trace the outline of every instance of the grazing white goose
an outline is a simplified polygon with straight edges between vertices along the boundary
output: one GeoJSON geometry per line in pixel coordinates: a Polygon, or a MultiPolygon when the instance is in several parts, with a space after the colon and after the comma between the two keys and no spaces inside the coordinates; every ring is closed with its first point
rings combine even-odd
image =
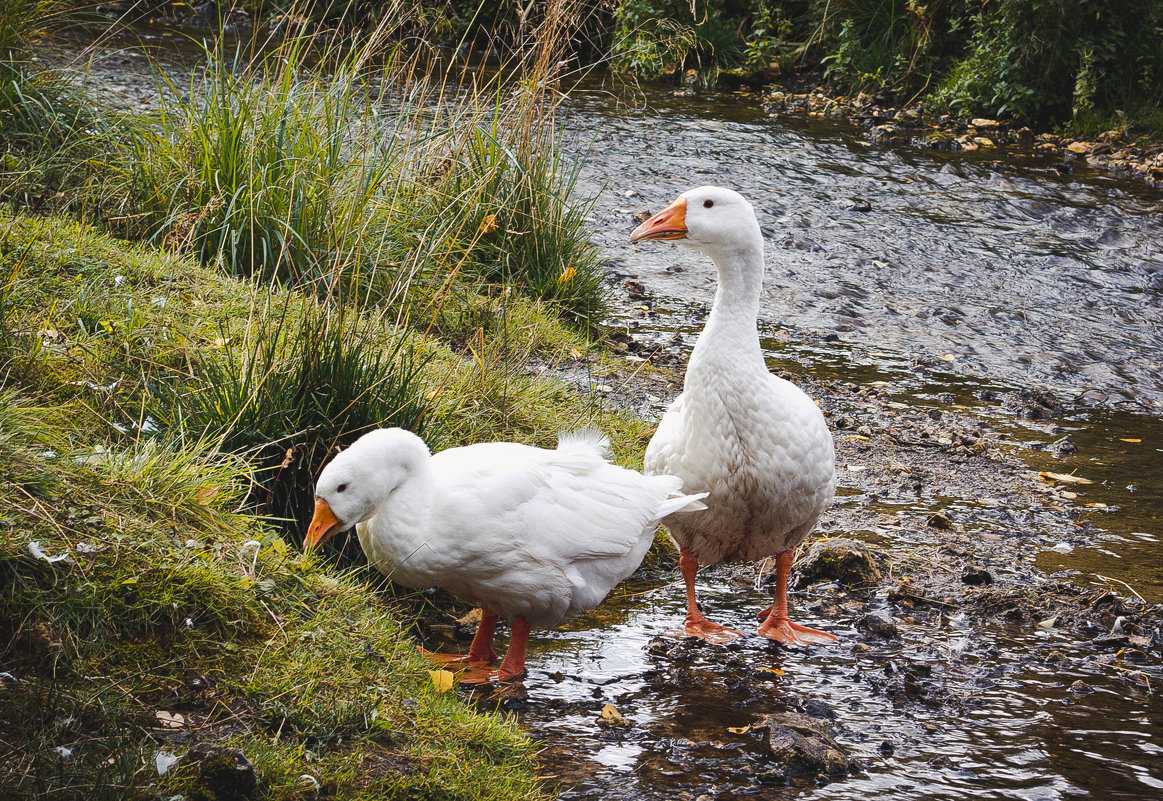
{"type": "Polygon", "coordinates": [[[421,438],[401,428],[370,431],[329,462],[317,480],[315,511],[303,546],[308,551],[354,525],[368,560],[393,581],[409,587],[436,586],[482,609],[482,619],[467,655],[445,660],[484,664],[497,659],[491,643],[498,617],[510,620],[512,641],[498,672],[487,676],[504,682],[523,676],[526,645],[531,628],[546,628],[598,605],[612,588],[638,568],[662,517],[705,508],[697,495],[681,495],[682,480],[672,476],[647,476],[609,463],[604,456],[608,441],[597,431],[561,436],[556,451],[512,443],[483,443],[431,453],[421,438]]]}
{"type": "Polygon", "coordinates": [[[718,271],[718,286],[711,313],[691,355],[682,392],[665,413],[645,453],[645,473],[681,476],[687,492],[707,492],[708,511],[693,518],[669,517],[663,521],[680,548],[680,568],[687,586],[686,633],[717,642],[740,636],[738,632],[708,621],[696,605],[694,585],[697,568],[725,559],[752,560],[777,555],[777,588],[773,604],[762,612],[759,633],[771,639],[794,644],[835,640],[835,636],[790,622],[785,591],[796,545],[803,541],[835,494],[834,444],[821,411],[796,385],[768,373],[760,348],[757,321],[764,266],[761,232],[751,204],[733,190],[707,186],[684,192],[671,205],[636,228],[629,241],[678,240],[710,257],[718,271]]]}

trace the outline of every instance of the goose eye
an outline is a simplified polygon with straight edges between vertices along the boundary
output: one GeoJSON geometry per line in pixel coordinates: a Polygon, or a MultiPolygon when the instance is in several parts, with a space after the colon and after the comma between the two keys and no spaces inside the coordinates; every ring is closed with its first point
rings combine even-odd
{"type": "Polygon", "coordinates": [[[345,483],[341,484],[337,487],[337,492],[341,493],[346,491],[348,484],[345,483]]]}
{"type": "Polygon", "coordinates": [[[711,208],[714,206],[714,202],[711,198],[704,201],[703,206],[705,208],[711,208]]]}

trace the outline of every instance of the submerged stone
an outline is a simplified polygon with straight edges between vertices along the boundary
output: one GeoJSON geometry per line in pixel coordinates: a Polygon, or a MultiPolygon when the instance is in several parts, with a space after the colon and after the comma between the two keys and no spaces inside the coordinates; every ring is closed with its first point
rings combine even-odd
{"type": "Polygon", "coordinates": [[[845,775],[851,772],[853,765],[833,737],[831,728],[824,720],[795,713],[763,715],[751,728],[765,731],[767,749],[778,770],[786,777],[813,776],[821,773],[832,776],[845,775]]]}
{"type": "Polygon", "coordinates": [[[838,538],[820,541],[813,544],[792,574],[798,587],[821,581],[833,581],[847,588],[867,586],[874,583],[881,577],[872,549],[867,545],[855,540],[838,538]]]}

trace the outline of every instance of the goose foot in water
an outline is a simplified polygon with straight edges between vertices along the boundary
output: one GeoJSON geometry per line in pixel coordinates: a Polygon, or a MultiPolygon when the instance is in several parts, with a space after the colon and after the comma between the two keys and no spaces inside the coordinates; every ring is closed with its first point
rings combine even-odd
{"type": "MultiPolygon", "coordinates": [[[[526,676],[525,661],[528,638],[531,628],[528,620],[520,616],[514,616],[511,621],[511,638],[509,647],[498,671],[470,669],[457,678],[463,684],[479,684],[517,681],[526,676]]],[[[493,617],[494,625],[497,619],[493,617]]]]}
{"type": "Polygon", "coordinates": [[[837,640],[837,636],[793,623],[786,617],[771,615],[760,626],[758,632],[761,636],[786,644],[795,645],[803,645],[817,643],[829,643],[837,640]]]}
{"type": "Polygon", "coordinates": [[[794,557],[793,551],[786,551],[777,555],[777,587],[773,603],[759,614],[763,620],[758,631],[761,636],[787,644],[796,645],[803,645],[815,643],[828,643],[838,640],[835,635],[792,623],[789,616],[787,601],[787,585],[794,557]]]}
{"type": "Polygon", "coordinates": [[[684,629],[673,633],[676,636],[682,637],[686,636],[698,638],[713,644],[721,644],[742,637],[742,632],[709,621],[699,609],[695,597],[694,585],[698,567],[698,559],[690,549],[682,548],[680,552],[680,569],[686,586],[688,610],[684,623],[684,629]]]}
{"type": "Polygon", "coordinates": [[[722,644],[743,637],[742,632],[732,628],[713,623],[700,613],[692,617],[689,613],[684,623],[684,628],[681,632],[681,636],[695,637],[713,644],[722,644]]]}

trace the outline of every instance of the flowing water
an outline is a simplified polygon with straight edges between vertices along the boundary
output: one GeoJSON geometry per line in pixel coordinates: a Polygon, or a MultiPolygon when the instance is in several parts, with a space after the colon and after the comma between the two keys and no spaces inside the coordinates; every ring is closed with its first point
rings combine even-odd
{"type": "MultiPolygon", "coordinates": [[[[1104,534],[1088,547],[1050,549],[1037,557],[1045,573],[1100,585],[1120,582],[1154,602],[1163,601],[1163,480],[1159,470],[1163,448],[1163,217],[1160,193],[1080,170],[1063,177],[1049,161],[883,149],[869,145],[847,124],[766,116],[755,101],[736,97],[689,100],[648,94],[649,112],[629,111],[600,87],[573,93],[565,103],[570,126],[590,151],[578,188],[600,195],[592,212],[593,231],[618,273],[635,277],[675,308],[706,307],[714,293],[714,269],[695,252],[664,244],[627,245],[635,211],[658,210],[685,188],[707,183],[732,186],[753,200],[765,233],[768,267],[760,330],[786,333],[767,342],[771,367],[858,382],[891,384],[896,399],[934,408],[950,401],[1013,432],[1031,466],[1092,479],[1081,495],[1104,534]],[[1011,391],[1046,387],[1071,409],[1052,424],[1025,422],[979,390],[1011,391]],[[1067,432],[1079,447],[1076,456],[1052,456],[1043,448],[1067,432]],[[917,372],[918,363],[942,368],[917,372]]],[[[839,645],[791,651],[751,638],[726,646],[672,650],[651,642],[682,619],[685,598],[680,583],[644,583],[629,588],[563,630],[536,635],[522,720],[539,740],[569,799],[730,799],[1157,798],[1163,789],[1163,711],[1156,668],[1143,673],[1052,627],[976,624],[955,611],[914,621],[892,645],[854,650],[856,617],[888,603],[875,595],[866,607],[802,621],[840,634],[839,645]],[[839,742],[865,766],[857,775],[826,785],[779,782],[765,766],[762,734],[747,728],[761,714],[804,709],[810,700],[833,714],[839,742]],[[596,723],[604,704],[613,704],[632,724],[622,729],[596,723]],[[890,689],[903,679],[926,685],[922,700],[904,700],[890,689]],[[1079,679],[1094,691],[1076,692],[1079,679]]],[[[747,630],[770,596],[742,569],[718,568],[700,574],[700,599],[719,621],[747,630]]],[[[679,332],[689,348],[698,330],[660,315],[649,322],[613,321],[660,340],[679,332]]],[[[796,608],[808,610],[828,588],[796,594],[796,608]]]]}

